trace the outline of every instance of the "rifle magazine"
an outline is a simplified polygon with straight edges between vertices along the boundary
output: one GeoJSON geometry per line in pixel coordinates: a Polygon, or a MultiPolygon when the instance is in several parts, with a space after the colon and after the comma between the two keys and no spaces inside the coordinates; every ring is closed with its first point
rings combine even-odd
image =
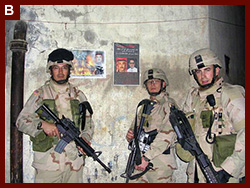
{"type": "Polygon", "coordinates": [[[54,150],[59,153],[61,154],[68,143],[69,142],[64,141],[66,140],[61,139],[56,146],[54,150]]]}

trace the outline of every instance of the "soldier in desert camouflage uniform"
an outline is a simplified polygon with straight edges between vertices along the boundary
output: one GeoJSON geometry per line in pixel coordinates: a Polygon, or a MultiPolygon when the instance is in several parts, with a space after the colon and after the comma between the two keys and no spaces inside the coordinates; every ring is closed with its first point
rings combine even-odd
{"type": "Polygon", "coordinates": [[[36,183],[77,183],[82,182],[82,169],[84,165],[85,154],[82,158],[79,155],[78,149],[73,141],[67,145],[62,153],[60,154],[54,151],[54,148],[60,138],[58,130],[54,123],[49,121],[42,121],[35,112],[42,104],[46,104],[60,119],[62,115],[74,121],[76,126],[81,130],[81,135],[89,144],[92,137],[94,126],[90,114],[87,112],[84,130],[81,124],[79,109],[79,103],[87,100],[87,99],[83,92],[79,90],[70,83],[68,81],[72,67],[73,53],[65,49],[59,48],[49,54],[47,66],[47,70],[51,75],[50,80],[46,81],[45,85],[34,91],[26,103],[23,109],[19,114],[16,125],[20,131],[30,136],[33,146],[34,154],[34,158],[32,166],[36,169],[35,180],[36,183]]]}
{"type": "MultiPolygon", "coordinates": [[[[190,56],[189,63],[189,70],[200,87],[196,88],[192,88],[188,94],[187,98],[184,104],[184,111],[187,115],[190,123],[194,131],[196,138],[204,152],[208,156],[219,176],[220,182],[239,182],[239,178],[244,177],[245,173],[245,92],[244,88],[238,85],[232,85],[224,82],[222,77],[219,76],[220,69],[222,68],[221,62],[213,51],[209,49],[202,49],[195,52],[190,56]],[[212,95],[214,96],[214,100],[210,100],[212,95]]],[[[176,153],[185,161],[190,161],[187,171],[189,182],[206,182],[204,177],[196,161],[186,152],[184,152],[179,148],[176,153]]]]}
{"type": "MultiPolygon", "coordinates": [[[[174,154],[174,143],[176,136],[174,131],[171,126],[169,121],[170,105],[176,105],[174,100],[169,97],[165,87],[169,84],[165,74],[162,70],[157,68],[147,70],[144,74],[144,84],[150,96],[150,99],[157,102],[156,103],[148,118],[148,126],[143,126],[145,133],[156,129],[158,133],[155,138],[149,149],[142,155],[142,164],[135,167],[135,174],[140,173],[140,171],[144,171],[149,162],[153,163],[153,169],[149,170],[146,174],[130,182],[133,183],[165,183],[176,182],[172,175],[177,166],[174,154]]],[[[134,124],[133,122],[126,136],[127,140],[130,141],[133,139],[133,132],[134,124]]],[[[140,117],[141,113],[139,113],[137,122],[140,122],[140,117]]]]}

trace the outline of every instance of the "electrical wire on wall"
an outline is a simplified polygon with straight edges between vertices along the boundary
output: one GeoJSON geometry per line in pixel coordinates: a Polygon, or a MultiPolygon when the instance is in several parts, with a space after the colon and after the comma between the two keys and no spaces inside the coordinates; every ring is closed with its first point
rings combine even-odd
{"type": "Polygon", "coordinates": [[[155,24],[168,23],[179,22],[188,21],[201,20],[205,20],[207,19],[222,23],[240,27],[245,27],[245,25],[241,25],[233,23],[228,22],[221,20],[209,17],[203,17],[199,18],[182,19],[174,20],[163,20],[147,21],[121,22],[73,22],[75,23],[71,22],[48,21],[38,20],[24,20],[22,21],[31,22],[45,23],[52,24],[63,24],[65,28],[66,29],[67,29],[67,25],[88,25],[130,25],[147,24],[155,24]]]}

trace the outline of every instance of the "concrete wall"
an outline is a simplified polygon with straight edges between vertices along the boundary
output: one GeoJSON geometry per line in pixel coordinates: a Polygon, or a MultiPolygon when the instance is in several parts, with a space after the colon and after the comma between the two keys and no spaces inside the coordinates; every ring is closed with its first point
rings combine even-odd
{"type": "Polygon", "coordinates": [[[223,61],[224,75],[225,80],[230,83],[245,86],[245,6],[241,5],[240,6],[230,5],[210,5],[209,8],[209,36],[210,48],[214,50],[218,54],[220,59],[223,61]],[[225,56],[230,58],[227,74],[226,71],[225,56]]]}
{"type": "MultiPolygon", "coordinates": [[[[161,67],[166,73],[171,85],[166,89],[181,107],[190,85],[197,85],[188,74],[188,58],[192,52],[200,48],[209,47],[209,31],[208,6],[200,5],[105,5],[74,5],[70,6],[34,5],[23,5],[20,10],[21,18],[28,23],[28,31],[27,35],[28,49],[26,54],[24,100],[25,102],[34,90],[42,85],[49,76],[45,71],[47,56],[53,50],[60,47],[71,49],[90,49],[106,51],[106,67],[107,77],[103,79],[71,79],[87,96],[94,110],[94,119],[96,126],[92,147],[103,152],[100,158],[105,164],[112,163],[112,174],[105,173],[97,162],[93,162],[92,158],[87,158],[85,170],[84,182],[106,182],[114,182],[119,183],[124,181],[119,175],[124,172],[129,152],[125,138],[127,130],[135,116],[135,108],[141,100],[149,96],[142,86],[113,86],[113,42],[128,43],[138,43],[140,47],[140,59],[141,73],[152,67],[161,67]]],[[[6,77],[5,81],[6,87],[5,103],[6,113],[5,119],[6,135],[6,159],[5,181],[9,183],[9,117],[11,54],[7,44],[12,38],[14,21],[8,21],[6,25],[6,77]]],[[[24,182],[34,182],[34,170],[31,166],[33,156],[31,145],[28,136],[24,136],[24,182]]],[[[186,165],[178,160],[179,168],[176,174],[177,182],[185,182],[186,178],[184,170],[186,165]]]]}

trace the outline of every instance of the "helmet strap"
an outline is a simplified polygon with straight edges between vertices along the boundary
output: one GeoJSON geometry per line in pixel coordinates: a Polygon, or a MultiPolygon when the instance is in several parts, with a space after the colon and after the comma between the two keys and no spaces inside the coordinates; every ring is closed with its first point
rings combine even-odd
{"type": "Polygon", "coordinates": [[[54,75],[51,75],[51,79],[57,83],[58,84],[63,84],[67,83],[70,76],[70,74],[68,74],[67,78],[63,80],[60,80],[56,81],[53,76],[54,75]]]}
{"type": "Polygon", "coordinates": [[[163,80],[161,80],[161,87],[159,91],[157,92],[150,92],[146,84],[147,80],[145,83],[145,85],[146,89],[150,96],[156,96],[160,94],[160,93],[166,89],[166,85],[163,89],[163,80]]]}

